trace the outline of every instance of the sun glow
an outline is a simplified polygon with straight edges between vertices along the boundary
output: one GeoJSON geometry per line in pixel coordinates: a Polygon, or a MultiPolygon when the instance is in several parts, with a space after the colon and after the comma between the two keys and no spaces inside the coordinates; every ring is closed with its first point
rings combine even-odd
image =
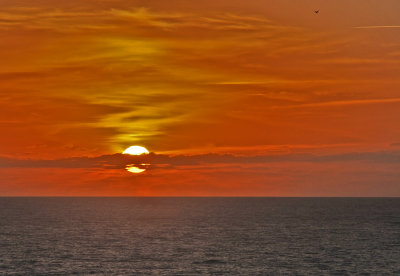
{"type": "Polygon", "coordinates": [[[130,146],[130,147],[126,149],[123,153],[124,154],[136,155],[149,154],[149,152],[146,148],[139,146],[130,146]]]}

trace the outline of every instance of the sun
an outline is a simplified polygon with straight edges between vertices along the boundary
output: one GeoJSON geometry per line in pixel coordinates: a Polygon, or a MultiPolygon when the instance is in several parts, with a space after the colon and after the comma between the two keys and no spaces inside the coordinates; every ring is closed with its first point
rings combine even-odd
{"type": "Polygon", "coordinates": [[[136,155],[149,154],[149,151],[145,148],[141,146],[130,146],[130,147],[126,149],[123,153],[123,154],[136,155]]]}

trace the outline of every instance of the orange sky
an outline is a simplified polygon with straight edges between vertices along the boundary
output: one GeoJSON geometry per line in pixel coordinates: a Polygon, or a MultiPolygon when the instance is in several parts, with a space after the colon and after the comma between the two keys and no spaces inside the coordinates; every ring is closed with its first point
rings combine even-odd
{"type": "Polygon", "coordinates": [[[400,196],[400,18],[400,2],[396,0],[343,0],[329,1],[249,0],[162,1],[102,0],[96,1],[2,0],[0,11],[0,195],[52,195],[241,196],[400,196]],[[135,175],[124,170],[127,160],[117,154],[111,163],[110,157],[132,145],[142,145],[154,153],[145,172],[135,175]]]}

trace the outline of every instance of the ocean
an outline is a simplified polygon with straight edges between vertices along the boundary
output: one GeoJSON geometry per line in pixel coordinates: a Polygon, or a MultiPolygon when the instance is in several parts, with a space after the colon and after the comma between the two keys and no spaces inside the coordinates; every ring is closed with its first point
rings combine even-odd
{"type": "Polygon", "coordinates": [[[400,275],[400,198],[128,198],[0,198],[0,275],[211,275],[400,275]]]}

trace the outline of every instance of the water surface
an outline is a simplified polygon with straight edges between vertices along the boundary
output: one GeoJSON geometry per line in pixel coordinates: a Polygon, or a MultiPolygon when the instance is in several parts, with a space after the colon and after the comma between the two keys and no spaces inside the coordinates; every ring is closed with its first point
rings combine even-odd
{"type": "Polygon", "coordinates": [[[166,198],[0,198],[0,275],[85,275],[89,274],[104,275],[191,275],[195,274],[232,275],[261,275],[294,274],[298,275],[345,274],[400,274],[400,199],[387,198],[166,198]]]}

